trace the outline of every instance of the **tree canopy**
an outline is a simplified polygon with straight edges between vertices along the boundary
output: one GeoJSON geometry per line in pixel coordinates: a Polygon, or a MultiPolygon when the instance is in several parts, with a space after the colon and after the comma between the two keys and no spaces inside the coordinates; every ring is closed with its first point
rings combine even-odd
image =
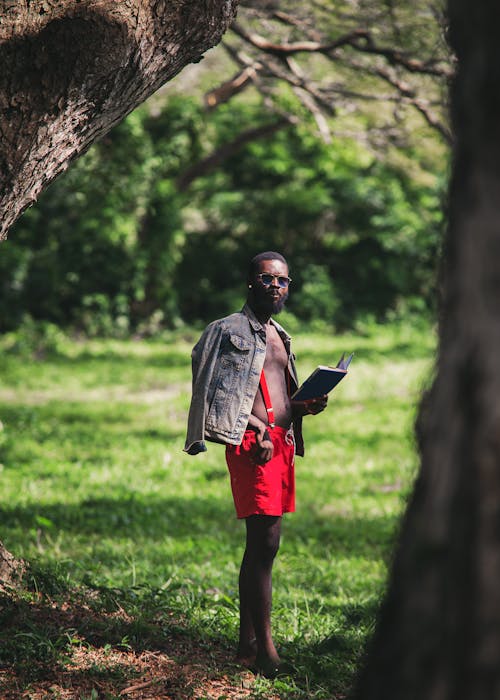
{"type": "MultiPolygon", "coordinates": [[[[420,1],[411,10],[402,4],[328,0],[306,8],[296,1],[244,3],[223,44],[190,72],[201,87],[193,90],[184,74],[102,138],[110,123],[109,103],[122,112],[132,104],[126,94],[95,107],[100,126],[93,128],[92,109],[85,114],[88,134],[77,139],[73,156],[101,134],[101,140],[46,192],[18,224],[2,254],[2,328],[18,325],[24,314],[94,332],[138,329],[150,320],[167,325],[202,320],[229,311],[240,297],[239,273],[246,255],[271,242],[300,264],[294,277],[297,293],[292,295],[291,310],[302,321],[317,317],[341,327],[368,313],[378,318],[409,308],[424,310],[435,307],[435,270],[441,227],[440,200],[446,173],[446,127],[444,89],[452,66],[443,42],[441,9],[420,1]],[[202,255],[205,268],[185,290],[181,284],[202,255]],[[219,277],[218,258],[229,273],[219,277]]],[[[57,28],[61,13],[90,22],[85,4],[80,13],[70,4],[42,15],[20,43],[46,40],[45,32],[57,28]]],[[[36,163],[36,188],[43,189],[56,172],[43,160],[36,160],[27,129],[29,157],[21,162],[36,163]]],[[[28,202],[5,186],[6,228],[28,202]],[[7,206],[13,197],[21,208],[7,206]]],[[[32,13],[10,9],[3,32],[14,25],[21,34],[34,22],[32,13]]],[[[65,106],[48,119],[61,138],[73,138],[58,119],[73,118],[65,106]]],[[[120,91],[120,80],[108,60],[106,69],[116,91],[120,91]]],[[[53,157],[50,133],[42,140],[49,159],[53,157]]],[[[16,171],[15,160],[4,171],[4,183],[16,171]]],[[[134,76],[149,91],[154,79],[134,76]]],[[[57,65],[57,50],[46,60],[57,65]]],[[[35,73],[28,71],[24,81],[36,80],[35,73]]],[[[29,182],[19,169],[18,182],[29,182]]],[[[15,74],[8,89],[15,90],[15,74]]]]}
{"type": "Polygon", "coordinates": [[[252,84],[264,95],[270,108],[293,119],[297,109],[283,98],[283,84],[303,107],[313,114],[319,131],[326,140],[341,129],[378,145],[400,141],[405,131],[402,127],[411,112],[418,113],[425,123],[449,141],[446,108],[446,84],[452,73],[449,49],[444,38],[444,10],[440,2],[417,1],[411,4],[393,1],[381,2],[370,0],[322,0],[306,5],[295,0],[283,2],[241,2],[238,18],[221,44],[238,68],[238,74],[207,94],[207,103],[211,108],[252,84]],[[341,125],[331,127],[330,116],[335,116],[341,125]],[[355,118],[362,113],[366,119],[360,122],[355,118]]]}

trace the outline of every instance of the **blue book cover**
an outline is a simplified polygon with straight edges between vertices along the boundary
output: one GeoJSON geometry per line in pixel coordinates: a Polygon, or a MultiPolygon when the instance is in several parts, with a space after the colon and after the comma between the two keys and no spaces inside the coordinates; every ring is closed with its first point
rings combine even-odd
{"type": "Polygon", "coordinates": [[[319,365],[290,398],[294,401],[304,401],[314,399],[329,393],[347,374],[348,368],[353,356],[353,352],[346,360],[344,353],[335,367],[325,366],[319,365]]]}

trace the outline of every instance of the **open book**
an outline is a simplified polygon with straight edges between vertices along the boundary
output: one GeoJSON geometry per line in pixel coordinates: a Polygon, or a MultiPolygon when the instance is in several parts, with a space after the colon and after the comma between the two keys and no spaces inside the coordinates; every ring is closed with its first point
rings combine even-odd
{"type": "Polygon", "coordinates": [[[350,363],[354,353],[352,353],[346,359],[343,353],[336,367],[324,366],[318,366],[291,397],[292,401],[304,401],[317,398],[329,393],[346,375],[350,363]]]}

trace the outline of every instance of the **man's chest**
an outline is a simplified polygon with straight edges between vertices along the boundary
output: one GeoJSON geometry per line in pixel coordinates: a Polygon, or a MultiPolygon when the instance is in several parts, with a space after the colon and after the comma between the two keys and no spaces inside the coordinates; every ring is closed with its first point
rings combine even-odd
{"type": "Polygon", "coordinates": [[[286,368],[288,361],[288,355],[282,339],[273,325],[268,329],[266,329],[266,353],[265,364],[286,368]]]}

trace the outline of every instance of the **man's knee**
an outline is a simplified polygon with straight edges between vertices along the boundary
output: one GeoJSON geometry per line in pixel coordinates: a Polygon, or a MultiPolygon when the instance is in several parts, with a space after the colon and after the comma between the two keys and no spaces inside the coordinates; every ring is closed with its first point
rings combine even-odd
{"type": "Polygon", "coordinates": [[[247,521],[247,549],[251,555],[265,561],[272,561],[278,553],[280,544],[280,532],[281,518],[270,516],[251,516],[247,521]]]}

